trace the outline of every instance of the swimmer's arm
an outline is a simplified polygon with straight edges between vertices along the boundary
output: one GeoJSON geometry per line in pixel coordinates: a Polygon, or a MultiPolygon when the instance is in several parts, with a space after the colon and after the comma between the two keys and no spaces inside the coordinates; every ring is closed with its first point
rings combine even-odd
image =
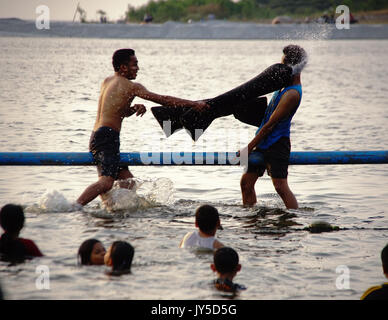
{"type": "Polygon", "coordinates": [[[133,91],[134,95],[139,97],[162,105],[174,107],[191,107],[199,111],[204,109],[209,107],[204,101],[197,101],[199,102],[178,98],[170,96],[161,95],[148,91],[145,87],[138,83],[133,83],[133,91]]]}
{"type": "Polygon", "coordinates": [[[294,111],[298,104],[299,100],[299,93],[294,90],[289,90],[284,94],[276,108],[267,123],[263,126],[259,132],[248,145],[248,154],[250,154],[254,147],[258,145],[274,128],[276,124],[289,115],[294,111]]]}

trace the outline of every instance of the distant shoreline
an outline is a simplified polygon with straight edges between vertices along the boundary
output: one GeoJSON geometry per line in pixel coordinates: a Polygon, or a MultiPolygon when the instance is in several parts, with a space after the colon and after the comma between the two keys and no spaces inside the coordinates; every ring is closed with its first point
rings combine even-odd
{"type": "Polygon", "coordinates": [[[388,24],[351,24],[349,29],[337,29],[335,24],[303,23],[281,24],[264,24],[248,22],[231,22],[220,20],[186,23],[174,22],[170,21],[162,24],[109,24],[50,21],[50,28],[41,30],[36,27],[35,22],[13,18],[7,19],[1,18],[0,23],[0,37],[54,37],[87,38],[147,39],[195,39],[256,40],[281,40],[287,39],[312,40],[351,39],[388,39],[388,24]]]}
{"type": "MultiPolygon", "coordinates": [[[[381,9],[383,10],[366,11],[356,12],[352,13],[358,24],[388,24],[388,9],[381,9]]],[[[266,24],[272,24],[273,19],[260,19],[256,20],[249,21],[233,20],[222,20],[222,21],[234,23],[243,23],[266,24]]],[[[291,17],[292,23],[301,24],[310,24],[306,23],[306,19],[313,20],[319,18],[319,15],[315,15],[306,17],[305,16],[295,17],[291,17]]],[[[14,17],[6,17],[4,18],[0,18],[0,21],[5,20],[12,21],[35,21],[28,19],[22,19],[14,17]]],[[[71,20],[51,20],[55,23],[62,22],[67,23],[74,22],[71,20]]],[[[108,21],[107,25],[108,24],[123,24],[123,21],[108,21]]],[[[86,24],[100,24],[100,21],[87,21],[86,24]]],[[[141,24],[143,23],[130,22],[130,24],[141,24]]],[[[173,21],[171,22],[182,23],[177,21],[173,21]]],[[[77,23],[81,23],[78,20],[77,23]]],[[[162,23],[156,23],[159,24],[164,24],[162,23]]]]}

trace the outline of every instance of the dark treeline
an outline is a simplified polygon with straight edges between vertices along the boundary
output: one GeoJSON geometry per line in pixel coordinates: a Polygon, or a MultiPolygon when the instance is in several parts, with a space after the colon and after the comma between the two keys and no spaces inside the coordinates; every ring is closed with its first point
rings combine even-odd
{"type": "Polygon", "coordinates": [[[153,18],[152,22],[180,21],[185,22],[189,20],[198,21],[202,19],[207,19],[210,14],[212,18],[239,21],[251,21],[265,19],[271,19],[279,15],[286,15],[298,17],[320,14],[324,12],[334,12],[336,7],[341,4],[349,6],[351,12],[360,11],[368,11],[388,8],[388,0],[295,0],[291,1],[287,0],[241,0],[237,1],[227,0],[153,0],[138,8],[130,7],[126,13],[128,21],[137,22],[143,21],[147,15],[153,18]]]}

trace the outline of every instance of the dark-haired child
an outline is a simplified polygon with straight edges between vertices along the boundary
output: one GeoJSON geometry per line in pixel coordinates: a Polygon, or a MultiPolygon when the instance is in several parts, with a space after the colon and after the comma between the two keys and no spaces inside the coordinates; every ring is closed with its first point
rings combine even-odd
{"type": "Polygon", "coordinates": [[[221,291],[230,292],[235,292],[239,290],[245,290],[245,287],[236,283],[233,283],[233,279],[236,275],[241,269],[241,264],[239,264],[239,257],[236,251],[229,247],[223,247],[214,252],[214,263],[210,265],[212,270],[217,273],[218,278],[215,280],[214,284],[217,289],[221,291]]]}
{"type": "Polygon", "coordinates": [[[134,249],[130,243],[123,241],[115,241],[110,247],[105,255],[104,260],[105,264],[112,267],[112,270],[107,274],[109,275],[118,276],[124,274],[131,273],[131,267],[134,254],[134,249]]]}
{"type": "Polygon", "coordinates": [[[32,240],[21,238],[19,236],[20,232],[24,225],[25,218],[22,206],[12,204],[8,204],[3,206],[0,212],[0,224],[4,231],[0,239],[0,253],[2,254],[2,258],[6,260],[17,261],[22,261],[27,258],[44,256],[32,240]]]}
{"type": "Polygon", "coordinates": [[[196,209],[195,220],[195,225],[198,229],[197,231],[193,231],[186,234],[182,240],[179,247],[182,248],[192,248],[194,247],[211,249],[211,250],[223,247],[224,245],[214,237],[219,227],[220,229],[220,220],[218,210],[214,207],[210,205],[203,205],[196,209]]]}
{"type": "Polygon", "coordinates": [[[95,239],[88,239],[83,242],[79,248],[78,253],[78,260],[80,264],[85,265],[103,265],[104,263],[104,257],[106,253],[106,251],[103,245],[99,240],[95,239]]]}

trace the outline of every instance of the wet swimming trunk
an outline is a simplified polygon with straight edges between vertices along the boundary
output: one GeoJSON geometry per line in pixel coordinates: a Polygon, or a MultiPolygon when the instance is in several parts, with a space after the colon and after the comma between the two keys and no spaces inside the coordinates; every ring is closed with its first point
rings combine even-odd
{"type": "Polygon", "coordinates": [[[97,169],[99,176],[110,176],[116,180],[120,171],[124,169],[128,169],[128,166],[119,166],[120,158],[120,139],[119,132],[109,127],[100,127],[97,131],[93,131],[90,138],[89,147],[90,152],[93,154],[93,158],[97,165],[97,169]]]}
{"type": "Polygon", "coordinates": [[[273,178],[279,179],[283,179],[287,178],[288,174],[288,169],[291,146],[289,137],[282,137],[276,142],[267,149],[263,150],[256,148],[252,152],[259,152],[263,154],[265,164],[255,165],[248,165],[247,172],[250,173],[256,173],[259,177],[263,176],[266,169],[269,176],[273,178]]]}

